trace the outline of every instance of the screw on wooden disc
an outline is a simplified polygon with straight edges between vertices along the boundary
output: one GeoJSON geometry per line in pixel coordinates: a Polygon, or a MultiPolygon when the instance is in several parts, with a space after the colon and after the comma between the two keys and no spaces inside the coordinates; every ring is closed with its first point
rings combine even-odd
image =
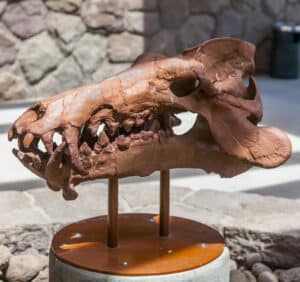
{"type": "Polygon", "coordinates": [[[191,220],[177,217],[170,217],[170,231],[169,236],[163,237],[159,237],[159,216],[151,214],[119,214],[119,236],[118,247],[114,248],[109,248],[107,244],[107,217],[103,216],[85,220],[69,225],[60,230],[54,237],[52,244],[52,250],[57,258],[71,265],[88,270],[116,275],[131,275],[138,276],[167,274],[190,270],[207,264],[220,256],[224,249],[224,240],[218,232],[207,226],[191,220]]]}

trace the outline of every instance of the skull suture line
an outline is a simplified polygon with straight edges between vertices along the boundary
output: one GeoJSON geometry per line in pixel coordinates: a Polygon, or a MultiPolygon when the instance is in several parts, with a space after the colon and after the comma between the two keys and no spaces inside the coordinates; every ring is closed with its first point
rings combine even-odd
{"type": "Polygon", "coordinates": [[[255,48],[252,44],[235,39],[221,38],[208,41],[177,56],[169,58],[154,54],[142,54],[129,69],[100,83],[71,90],[43,101],[33,106],[17,119],[9,131],[9,139],[18,138],[19,150],[14,149],[14,153],[23,164],[33,172],[46,180],[50,188],[57,190],[62,189],[65,199],[74,199],[77,195],[73,187],[83,181],[99,178],[135,176],[146,176],[157,170],[172,168],[200,168],[208,172],[215,172],[225,177],[232,177],[248,169],[253,165],[269,168],[277,166],[287,160],[291,152],[291,144],[286,135],[278,129],[256,126],[262,117],[262,103],[253,77],[255,48]],[[181,123],[174,114],[187,111],[197,113],[198,117],[192,129],[182,136],[176,136],[171,128],[181,123]],[[55,144],[52,139],[55,132],[62,135],[62,144],[55,144]],[[245,75],[249,75],[249,86],[245,87],[242,80],[245,75]],[[41,139],[47,151],[38,150],[38,143],[41,139]],[[103,131],[98,135],[98,127],[105,124],[103,131]]]}

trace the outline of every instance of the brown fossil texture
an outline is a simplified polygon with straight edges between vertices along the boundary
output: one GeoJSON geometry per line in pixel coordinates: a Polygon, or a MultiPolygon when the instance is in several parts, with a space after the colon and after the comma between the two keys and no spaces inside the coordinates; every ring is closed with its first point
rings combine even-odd
{"type": "Polygon", "coordinates": [[[285,133],[275,128],[257,126],[263,115],[262,103],[253,74],[255,46],[247,42],[229,38],[220,38],[207,41],[174,57],[166,57],[156,54],[144,54],[138,57],[130,68],[102,82],[70,90],[40,102],[27,110],[15,121],[8,134],[9,141],[17,137],[19,149],[12,150],[18,159],[30,170],[47,181],[48,186],[55,191],[62,190],[65,199],[75,199],[77,195],[74,187],[81,182],[99,178],[138,176],[146,176],[157,170],[176,168],[198,168],[208,172],[214,172],[224,177],[232,177],[245,171],[254,166],[269,168],[279,166],[288,159],[291,153],[291,144],[285,133]],[[189,132],[182,135],[174,135],[173,128],[181,123],[176,114],[189,111],[197,114],[196,122],[189,132]],[[57,145],[53,140],[54,133],[61,135],[62,141],[57,145]],[[247,87],[243,82],[244,77],[250,78],[247,87]],[[45,150],[40,149],[39,142],[44,144],[45,150]]]}

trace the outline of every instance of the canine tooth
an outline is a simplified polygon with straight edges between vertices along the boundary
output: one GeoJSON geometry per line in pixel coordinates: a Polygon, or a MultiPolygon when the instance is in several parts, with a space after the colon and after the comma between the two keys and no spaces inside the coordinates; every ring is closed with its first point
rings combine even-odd
{"type": "Polygon", "coordinates": [[[149,130],[154,132],[158,132],[160,128],[160,124],[158,120],[156,119],[154,120],[153,120],[149,128],[149,130]]]}
{"type": "Polygon", "coordinates": [[[124,150],[128,149],[130,145],[130,140],[131,142],[130,138],[123,136],[125,135],[120,135],[122,136],[119,136],[116,140],[118,147],[120,150],[124,150]]]}
{"type": "Polygon", "coordinates": [[[104,131],[102,131],[99,136],[97,143],[100,144],[101,147],[103,147],[107,146],[110,140],[109,139],[107,135],[104,131]]]}
{"type": "Polygon", "coordinates": [[[28,149],[32,143],[35,137],[34,136],[32,133],[27,133],[24,138],[23,140],[23,144],[26,149],[28,149]]]}
{"type": "Polygon", "coordinates": [[[133,126],[134,126],[135,122],[134,120],[129,118],[129,119],[124,120],[122,124],[126,132],[130,132],[131,131],[133,126]]]}

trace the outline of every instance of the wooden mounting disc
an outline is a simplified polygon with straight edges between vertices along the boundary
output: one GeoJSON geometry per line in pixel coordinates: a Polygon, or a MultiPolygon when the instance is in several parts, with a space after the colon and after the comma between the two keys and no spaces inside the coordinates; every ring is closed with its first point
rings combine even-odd
{"type": "Polygon", "coordinates": [[[84,220],[67,226],[60,230],[54,237],[52,243],[52,251],[57,258],[76,267],[98,272],[116,275],[129,275],[136,276],[157,275],[173,273],[185,271],[196,268],[209,263],[219,257],[222,253],[224,249],[224,240],[218,232],[211,228],[195,221],[177,217],[170,217],[170,233],[168,237],[159,237],[159,216],[151,214],[119,214],[119,244],[117,248],[111,248],[107,247],[107,217],[103,216],[84,220]]]}

